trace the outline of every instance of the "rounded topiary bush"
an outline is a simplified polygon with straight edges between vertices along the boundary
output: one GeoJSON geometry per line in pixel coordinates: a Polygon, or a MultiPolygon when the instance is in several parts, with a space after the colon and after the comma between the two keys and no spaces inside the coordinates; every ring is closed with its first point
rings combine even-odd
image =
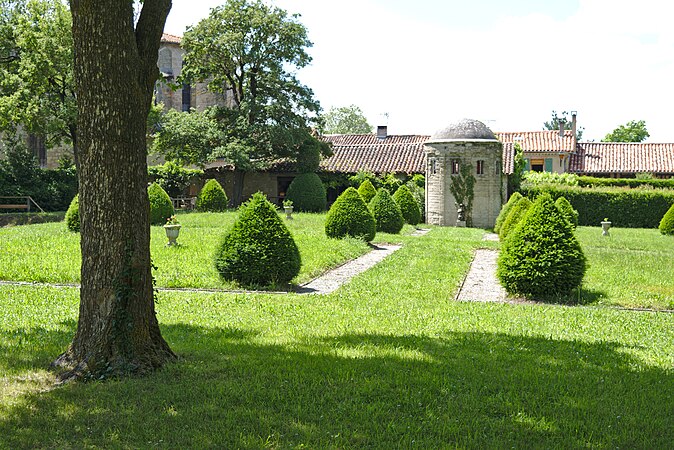
{"type": "Polygon", "coordinates": [[[80,225],[79,204],[78,195],[75,195],[71,202],[69,207],[66,213],[65,218],[66,225],[68,230],[74,232],[80,232],[80,225]]]}
{"type": "Polygon", "coordinates": [[[236,281],[245,286],[258,285],[264,286],[289,282],[300,272],[301,260],[299,250],[289,231],[277,213],[275,208],[259,191],[247,202],[242,205],[239,211],[239,215],[232,228],[224,237],[216,252],[215,265],[222,278],[229,281],[236,281]]]}
{"type": "Polygon", "coordinates": [[[375,195],[376,195],[377,191],[371,181],[366,179],[366,180],[362,182],[358,189],[358,193],[360,194],[364,201],[366,205],[370,202],[375,195]]]}
{"type": "Polygon", "coordinates": [[[573,207],[569,201],[564,197],[559,197],[555,202],[556,206],[569,221],[575,230],[577,228],[579,215],[577,211],[573,207]]]}
{"type": "Polygon", "coordinates": [[[381,187],[368,205],[375,219],[377,231],[382,231],[388,233],[396,234],[400,232],[404,224],[404,219],[400,209],[387,190],[381,187]]]}
{"type": "Polygon", "coordinates": [[[502,241],[512,232],[522,219],[532,205],[532,203],[527,197],[523,197],[511,208],[501,226],[499,232],[499,239],[502,241]]]}
{"type": "Polygon", "coordinates": [[[393,198],[400,209],[404,219],[409,225],[417,225],[421,220],[421,212],[417,202],[410,190],[406,185],[402,185],[394,192],[393,198]]]}
{"type": "Polygon", "coordinates": [[[499,214],[496,219],[494,228],[494,232],[498,234],[508,214],[515,204],[520,201],[524,197],[518,192],[514,192],[511,196],[507,203],[503,205],[499,214]]]}
{"type": "Polygon", "coordinates": [[[201,212],[221,212],[225,211],[228,205],[228,199],[224,190],[218,181],[214,179],[210,179],[206,183],[198,195],[196,203],[196,209],[201,212]]]}
{"type": "Polygon", "coordinates": [[[550,195],[545,194],[538,197],[520,224],[506,239],[502,246],[498,260],[497,275],[501,283],[509,294],[521,295],[537,298],[549,298],[569,295],[575,289],[580,286],[585,272],[586,261],[580,245],[574,234],[572,226],[556,206],[550,195]]]}
{"type": "Polygon", "coordinates": [[[359,238],[367,242],[373,241],[376,231],[376,224],[373,216],[361,196],[355,188],[349,187],[339,196],[331,207],[327,214],[325,225],[325,231],[327,236],[333,238],[342,238],[348,236],[359,238]]]}
{"type": "Polygon", "coordinates": [[[286,199],[291,200],[296,211],[313,212],[320,212],[326,210],[327,201],[325,188],[319,177],[315,172],[301,174],[294,178],[287,190],[286,195],[286,199]]]}
{"type": "Polygon", "coordinates": [[[662,234],[669,235],[674,235],[674,203],[664,215],[659,224],[659,229],[662,234]]]}
{"type": "Polygon", "coordinates": [[[156,183],[152,183],[148,188],[148,193],[150,205],[150,225],[164,225],[169,217],[175,214],[175,211],[171,199],[161,186],[156,183]]]}

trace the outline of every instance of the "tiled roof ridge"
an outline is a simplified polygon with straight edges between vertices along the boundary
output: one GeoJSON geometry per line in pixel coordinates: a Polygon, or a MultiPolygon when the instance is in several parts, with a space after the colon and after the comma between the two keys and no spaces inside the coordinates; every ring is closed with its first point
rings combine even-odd
{"type": "Polygon", "coordinates": [[[182,37],[177,35],[172,34],[163,32],[161,38],[162,42],[181,43],[182,39],[182,37]]]}

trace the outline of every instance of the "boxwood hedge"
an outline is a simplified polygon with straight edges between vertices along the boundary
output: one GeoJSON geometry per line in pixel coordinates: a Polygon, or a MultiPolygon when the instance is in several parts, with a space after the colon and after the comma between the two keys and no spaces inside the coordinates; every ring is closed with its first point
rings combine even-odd
{"type": "Polygon", "coordinates": [[[325,210],[327,205],[327,198],[325,188],[320,178],[316,173],[311,172],[309,173],[303,173],[294,178],[287,190],[286,199],[291,200],[296,211],[313,212],[320,212],[325,210]]]}
{"type": "Polygon", "coordinates": [[[514,192],[511,196],[506,204],[502,206],[501,210],[495,222],[494,232],[498,234],[509,212],[514,206],[518,202],[524,197],[518,192],[514,192]]]}
{"type": "Polygon", "coordinates": [[[585,188],[577,187],[546,186],[542,187],[530,187],[522,190],[523,194],[531,199],[535,198],[542,193],[549,193],[555,200],[560,197],[565,197],[579,214],[578,225],[585,226],[598,226],[603,219],[608,217],[616,227],[635,228],[658,228],[659,222],[667,211],[674,203],[674,190],[670,190],[615,188],[585,188]]]}
{"type": "Polygon", "coordinates": [[[358,189],[358,192],[361,196],[366,204],[370,204],[369,203],[375,195],[376,195],[377,191],[374,186],[370,180],[366,179],[366,180],[362,182],[358,189]]]}
{"type": "Polygon", "coordinates": [[[417,202],[410,190],[406,185],[402,185],[394,192],[393,198],[400,209],[404,219],[409,225],[417,225],[421,220],[421,212],[417,202]]]}
{"type": "Polygon", "coordinates": [[[661,220],[658,228],[662,234],[670,235],[674,235],[674,206],[673,204],[661,220]]]}
{"type": "Polygon", "coordinates": [[[355,188],[349,187],[337,198],[330,209],[327,214],[325,225],[325,231],[327,236],[333,238],[339,238],[350,236],[362,239],[367,242],[373,241],[376,232],[376,225],[374,217],[363,200],[361,196],[355,188]]]}
{"type": "Polygon", "coordinates": [[[273,206],[259,191],[247,202],[241,206],[239,215],[231,229],[224,237],[216,253],[214,265],[224,280],[235,280],[245,286],[266,285],[289,282],[300,272],[301,262],[299,250],[292,236],[273,206]]]}
{"type": "Polygon", "coordinates": [[[214,179],[210,179],[205,184],[198,195],[196,203],[196,209],[201,212],[222,212],[227,209],[228,199],[224,190],[218,181],[214,179]]]}
{"type": "Polygon", "coordinates": [[[399,207],[385,188],[380,188],[370,202],[368,206],[372,213],[375,219],[377,231],[382,231],[387,233],[396,234],[400,232],[404,224],[404,219],[401,211],[399,207]]]}
{"type": "Polygon", "coordinates": [[[80,227],[79,204],[78,195],[75,195],[71,202],[69,207],[65,215],[66,226],[69,231],[76,232],[80,232],[80,227]]]}
{"type": "Polygon", "coordinates": [[[150,205],[150,225],[164,225],[167,219],[175,213],[173,205],[171,200],[167,193],[156,183],[152,183],[148,188],[148,193],[150,205]]]}

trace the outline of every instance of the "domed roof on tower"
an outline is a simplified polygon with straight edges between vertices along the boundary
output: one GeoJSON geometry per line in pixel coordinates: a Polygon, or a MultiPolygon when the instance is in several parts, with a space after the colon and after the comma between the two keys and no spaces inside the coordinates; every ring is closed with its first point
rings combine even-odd
{"type": "Polygon", "coordinates": [[[451,124],[445,128],[434,133],[428,142],[467,140],[496,140],[494,133],[483,123],[477,120],[469,119],[464,119],[451,124]]]}

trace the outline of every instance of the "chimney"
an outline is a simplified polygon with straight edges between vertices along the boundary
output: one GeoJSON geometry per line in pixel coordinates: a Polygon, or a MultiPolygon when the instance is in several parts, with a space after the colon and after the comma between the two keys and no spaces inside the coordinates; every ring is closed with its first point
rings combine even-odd
{"type": "Polygon", "coordinates": [[[385,125],[379,125],[377,128],[377,138],[383,140],[387,138],[387,126],[385,125]]]}
{"type": "Polygon", "coordinates": [[[560,138],[563,138],[564,136],[564,127],[565,123],[564,119],[562,119],[558,121],[559,127],[559,134],[560,138]]]}

